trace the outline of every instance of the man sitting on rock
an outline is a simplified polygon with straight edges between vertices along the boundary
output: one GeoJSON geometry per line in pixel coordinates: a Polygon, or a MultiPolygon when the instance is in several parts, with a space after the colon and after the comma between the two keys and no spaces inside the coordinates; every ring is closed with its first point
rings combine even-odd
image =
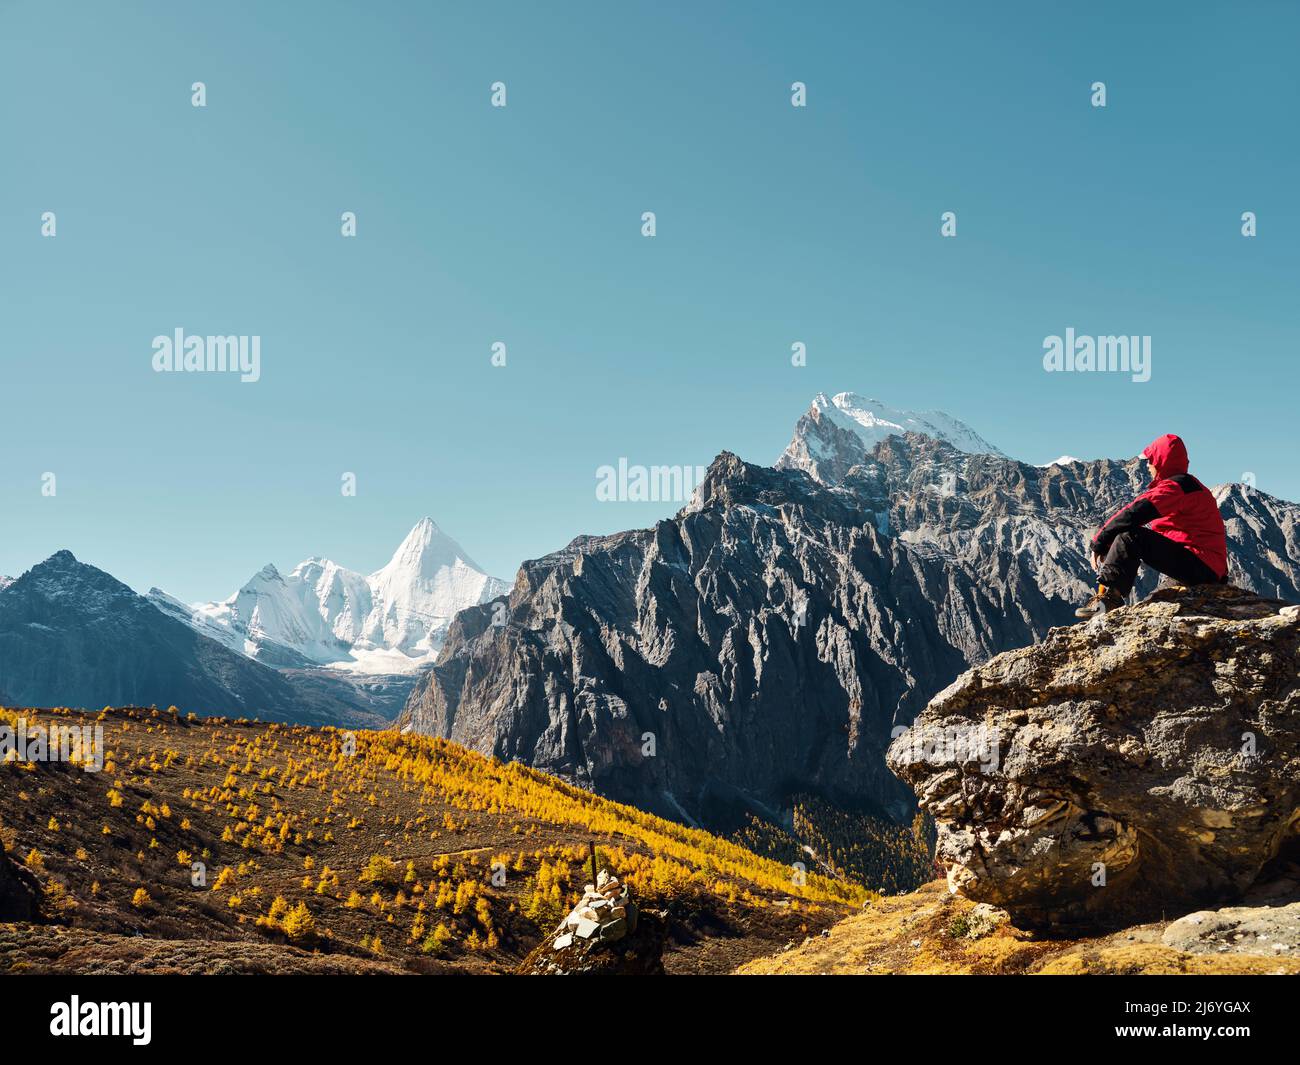
{"type": "Polygon", "coordinates": [[[1183,441],[1177,435],[1167,434],[1156,439],[1143,451],[1153,479],[1147,490],[1108,519],[1091,541],[1093,569],[1098,572],[1099,590],[1075,613],[1082,618],[1090,618],[1126,603],[1142,562],[1184,585],[1224,583],[1227,571],[1226,530],[1213,494],[1188,471],[1188,455],[1183,441]]]}

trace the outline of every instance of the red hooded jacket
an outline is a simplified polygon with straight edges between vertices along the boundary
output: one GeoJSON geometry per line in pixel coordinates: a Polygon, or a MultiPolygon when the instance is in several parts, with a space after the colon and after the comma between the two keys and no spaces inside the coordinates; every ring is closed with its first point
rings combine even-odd
{"type": "Polygon", "coordinates": [[[1177,435],[1167,434],[1154,440],[1141,454],[1155,466],[1156,475],[1150,486],[1131,503],[1110,517],[1092,540],[1093,551],[1104,557],[1116,536],[1128,530],[1146,525],[1152,530],[1186,547],[1222,578],[1227,574],[1226,530],[1213,494],[1188,472],[1188,455],[1183,441],[1177,435]]]}

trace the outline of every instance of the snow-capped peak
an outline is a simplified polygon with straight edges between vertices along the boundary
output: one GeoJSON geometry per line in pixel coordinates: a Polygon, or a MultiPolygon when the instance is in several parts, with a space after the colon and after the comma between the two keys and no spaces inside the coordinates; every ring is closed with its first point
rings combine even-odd
{"type": "Polygon", "coordinates": [[[476,570],[480,569],[457,542],[445,534],[432,519],[426,516],[420,519],[397,548],[389,562],[383,568],[371,575],[371,581],[384,579],[385,575],[401,575],[416,579],[428,579],[444,567],[453,566],[459,561],[476,570]]]}
{"type": "Polygon", "coordinates": [[[945,442],[961,451],[969,453],[1003,455],[1001,451],[960,420],[941,411],[914,411],[891,407],[873,398],[867,398],[851,392],[842,392],[829,399],[822,392],[813,400],[813,408],[839,426],[856,434],[869,449],[889,436],[910,432],[920,433],[945,442]]]}
{"type": "Polygon", "coordinates": [[[891,407],[880,401],[844,391],[829,398],[823,393],[818,393],[807,412],[798,420],[792,440],[776,463],[778,468],[798,468],[824,483],[838,483],[880,443],[891,436],[912,432],[928,436],[969,454],[1005,455],[962,421],[940,411],[917,412],[891,407]]]}
{"type": "Polygon", "coordinates": [[[504,590],[506,584],[487,575],[467,554],[457,542],[445,534],[431,518],[422,518],[398,547],[388,564],[368,577],[375,604],[363,630],[363,642],[376,649],[388,649],[425,661],[435,655],[453,615],[462,608],[489,600],[504,590]]]}
{"type": "Polygon", "coordinates": [[[155,605],[209,636],[217,628],[224,643],[272,665],[324,664],[340,669],[371,673],[409,672],[431,661],[439,649],[451,618],[459,611],[507,591],[509,585],[486,574],[431,518],[424,517],[410,530],[386,565],[367,577],[320,556],[308,557],[285,576],[269,562],[228,600],[185,607],[159,590],[150,593],[155,605]]]}

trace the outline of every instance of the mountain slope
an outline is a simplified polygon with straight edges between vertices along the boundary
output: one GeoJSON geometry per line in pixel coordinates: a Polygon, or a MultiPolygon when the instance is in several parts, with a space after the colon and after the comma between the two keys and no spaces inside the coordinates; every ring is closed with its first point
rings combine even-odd
{"type": "Polygon", "coordinates": [[[1243,484],[1236,483],[1220,486],[1214,490],[1227,530],[1229,553],[1235,580],[1258,593],[1295,601],[1295,590],[1300,584],[1300,505],[1280,499],[1243,484]]]}
{"type": "Polygon", "coordinates": [[[246,658],[158,610],[152,603],[98,568],[77,561],[70,552],[60,551],[24,574],[0,592],[0,684],[10,704],[98,707],[111,703],[173,705],[188,711],[299,720],[362,721],[374,718],[355,702],[329,694],[303,700],[294,684],[274,670],[246,658]]]}
{"type": "Polygon", "coordinates": [[[812,873],[796,883],[788,865],[757,856],[732,842],[610,802],[518,764],[506,766],[440,740],[361,730],[351,738],[333,729],[186,718],[161,711],[121,708],[94,714],[0,711],[5,725],[100,725],[108,761],[100,774],[49,761],[0,769],[0,848],[0,864],[26,858],[25,880],[39,877],[40,923],[0,924],[0,972],[275,972],[322,971],[507,972],[547,934],[583,892],[589,841],[597,844],[600,860],[630,886],[639,906],[664,911],[673,935],[663,961],[668,972],[724,972],[855,911],[871,895],[862,886],[812,873]]]}
{"type": "MultiPolygon", "coordinates": [[[[227,631],[227,644],[269,665],[298,666],[333,661],[347,655],[348,644],[336,635],[330,618],[319,609],[314,581],[308,578],[318,576],[318,568],[305,561],[286,578],[271,564],[266,565],[226,601],[193,608],[192,616],[197,626],[221,628],[227,631]]],[[[368,592],[364,609],[369,608],[368,592]]]]}

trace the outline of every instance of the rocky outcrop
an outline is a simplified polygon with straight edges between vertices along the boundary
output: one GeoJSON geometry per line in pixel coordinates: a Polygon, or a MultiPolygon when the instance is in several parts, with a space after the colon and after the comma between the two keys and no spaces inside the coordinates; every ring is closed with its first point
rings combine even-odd
{"type": "Polygon", "coordinates": [[[558,928],[520,963],[517,972],[522,975],[660,975],[664,973],[663,956],[667,928],[663,913],[651,910],[643,915],[631,896],[629,888],[606,870],[601,869],[594,884],[587,884],[581,900],[561,922],[558,928]]]}
{"type": "Polygon", "coordinates": [[[664,974],[663,954],[668,941],[668,924],[666,915],[661,911],[647,910],[641,912],[634,932],[612,942],[598,940],[575,940],[557,949],[549,938],[527,956],[514,971],[519,975],[601,975],[646,976],[664,974]]]}
{"type": "Polygon", "coordinates": [[[553,940],[552,950],[562,950],[573,943],[586,940],[609,944],[636,933],[638,908],[631,898],[629,888],[606,870],[601,869],[594,884],[588,884],[581,899],[562,922],[553,940]]]}
{"type": "Polygon", "coordinates": [[[1226,586],[1162,589],[1138,606],[1121,608],[1083,625],[1053,630],[1041,644],[1003,654],[968,672],[937,696],[888,752],[888,766],[911,786],[938,826],[938,858],[948,866],[950,886],[970,899],[997,904],[1025,925],[1122,924],[1236,899],[1296,846],[1300,801],[1300,609],[1226,586]]]}
{"type": "Polygon", "coordinates": [[[1194,912],[1172,923],[1162,932],[1161,941],[1164,945],[1183,952],[1197,954],[1247,954],[1273,958],[1300,959],[1300,901],[1278,906],[1241,906],[1194,912]]]}

